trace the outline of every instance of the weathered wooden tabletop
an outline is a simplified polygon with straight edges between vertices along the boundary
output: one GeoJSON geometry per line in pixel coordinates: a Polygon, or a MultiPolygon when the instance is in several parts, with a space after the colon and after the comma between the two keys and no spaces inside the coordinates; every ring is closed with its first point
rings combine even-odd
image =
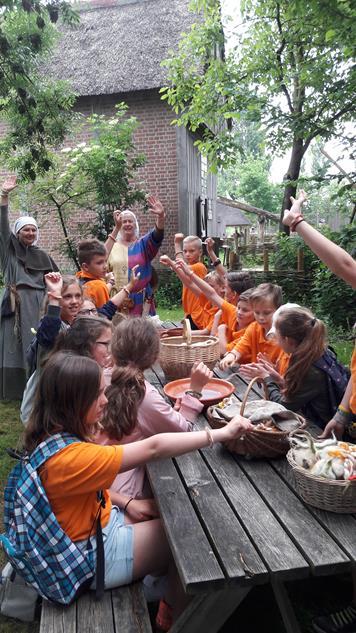
{"type": "MultiPolygon", "coordinates": [[[[356,560],[356,519],[351,515],[341,515],[319,510],[305,504],[296,493],[291,469],[286,459],[270,460],[248,460],[234,456],[219,444],[175,459],[156,462],[148,466],[148,473],[182,583],[187,593],[193,596],[189,606],[173,627],[172,632],[196,633],[201,630],[212,633],[218,630],[254,585],[264,583],[271,583],[287,631],[296,633],[300,630],[283,583],[287,580],[295,580],[314,575],[331,575],[351,570],[356,560]]],[[[158,365],[147,373],[147,379],[163,393],[164,375],[158,365]]],[[[247,384],[236,375],[231,380],[235,385],[235,396],[241,400],[247,384]]],[[[204,428],[208,422],[202,414],[196,424],[197,428],[204,428]]],[[[258,388],[250,393],[251,400],[261,396],[258,388]]],[[[228,372],[215,371],[221,377],[228,378],[228,372]]]]}

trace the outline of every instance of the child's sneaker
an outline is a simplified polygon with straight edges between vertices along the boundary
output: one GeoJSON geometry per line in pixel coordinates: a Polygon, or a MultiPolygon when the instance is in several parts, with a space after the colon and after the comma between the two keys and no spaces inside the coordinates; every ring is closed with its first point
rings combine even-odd
{"type": "Polygon", "coordinates": [[[312,623],[314,630],[318,633],[356,633],[356,607],[351,605],[337,612],[332,613],[326,616],[321,616],[314,619],[312,623]]]}

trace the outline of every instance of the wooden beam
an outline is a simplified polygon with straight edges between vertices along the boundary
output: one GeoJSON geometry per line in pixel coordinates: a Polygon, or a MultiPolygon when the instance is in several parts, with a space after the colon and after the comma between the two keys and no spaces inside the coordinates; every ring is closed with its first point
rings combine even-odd
{"type": "Polygon", "coordinates": [[[267,211],[237,200],[234,200],[219,196],[217,201],[221,201],[224,204],[237,208],[241,210],[253,213],[259,215],[263,215],[267,218],[278,223],[281,221],[279,216],[267,211]]]}

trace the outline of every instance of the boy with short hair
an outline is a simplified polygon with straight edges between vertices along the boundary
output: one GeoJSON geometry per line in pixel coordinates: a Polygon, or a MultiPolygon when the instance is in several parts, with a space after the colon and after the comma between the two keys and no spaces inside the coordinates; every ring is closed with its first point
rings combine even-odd
{"type": "Polygon", "coordinates": [[[82,240],[78,246],[78,257],[81,267],[81,271],[76,274],[83,288],[85,296],[91,299],[97,308],[101,308],[109,299],[109,290],[108,285],[105,280],[107,268],[107,255],[105,245],[97,239],[82,240]]]}
{"type": "Polygon", "coordinates": [[[263,354],[268,358],[271,363],[276,363],[279,373],[283,374],[286,369],[288,364],[289,356],[283,352],[273,339],[268,339],[267,335],[272,325],[272,318],[274,313],[282,303],[282,289],[277,285],[269,283],[263,283],[256,287],[251,293],[249,300],[254,312],[255,321],[248,326],[242,338],[237,341],[233,349],[226,354],[220,363],[220,368],[225,369],[237,364],[244,364],[256,362],[258,354],[263,354]]]}
{"type": "MultiPolygon", "coordinates": [[[[187,263],[190,268],[198,277],[203,278],[207,275],[207,268],[200,260],[202,253],[202,240],[197,236],[191,235],[184,238],[183,234],[176,234],[174,240],[176,260],[183,259],[187,263]]],[[[205,325],[204,312],[200,299],[190,289],[183,286],[182,295],[182,306],[184,311],[185,317],[189,319],[192,330],[204,329],[205,325]]]]}

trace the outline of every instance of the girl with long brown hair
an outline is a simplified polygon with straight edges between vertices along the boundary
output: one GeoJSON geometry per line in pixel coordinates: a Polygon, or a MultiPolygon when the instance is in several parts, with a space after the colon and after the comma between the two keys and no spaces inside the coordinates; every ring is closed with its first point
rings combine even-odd
{"type": "MultiPolygon", "coordinates": [[[[173,409],[144,377],[144,371],[150,368],[157,360],[159,352],[159,336],[155,327],[149,320],[143,318],[127,319],[120,323],[113,333],[111,351],[114,366],[111,383],[106,392],[108,403],[102,422],[103,430],[97,437],[97,441],[104,444],[125,444],[137,441],[158,433],[170,431],[176,432],[189,431],[203,406],[199,400],[203,387],[212,375],[209,369],[202,362],[193,368],[189,391],[183,395],[179,410],[173,409]]],[[[142,465],[130,472],[120,473],[115,480],[110,491],[115,501],[115,493],[126,494],[128,503],[127,508],[130,515],[134,512],[135,500],[152,497],[145,475],[145,469],[142,465]]],[[[148,512],[156,511],[151,504],[147,504],[148,512]]],[[[142,521],[144,516],[140,515],[142,521]]]]}
{"type": "MultiPolygon", "coordinates": [[[[165,596],[166,602],[175,609],[174,615],[178,616],[183,606],[183,596],[177,587],[177,580],[167,540],[160,520],[156,519],[132,525],[124,525],[124,513],[111,503],[107,489],[118,472],[124,472],[153,460],[181,455],[189,451],[211,446],[217,442],[225,442],[245,434],[252,428],[251,424],[239,415],[222,429],[214,430],[208,429],[191,433],[164,433],[127,445],[100,446],[90,441],[106,407],[105,385],[101,368],[93,359],[64,352],[58,352],[49,359],[42,371],[29,424],[26,430],[25,443],[27,451],[31,453],[38,446],[55,435],[68,433],[77,437],[78,441],[68,445],[47,460],[41,468],[40,475],[52,510],[62,528],[73,542],[85,552],[97,515],[97,490],[103,490],[105,501],[101,516],[104,540],[105,572],[105,585],[107,589],[129,583],[150,574],[164,574],[168,571],[169,582],[165,596]]],[[[91,536],[92,547],[96,551],[96,538],[91,536]]]]}
{"type": "Polygon", "coordinates": [[[301,307],[281,308],[274,322],[276,344],[290,355],[288,368],[283,378],[263,361],[240,367],[241,374],[249,378],[256,376],[263,378],[268,390],[269,399],[282,404],[287,408],[294,411],[299,411],[323,429],[333,415],[333,410],[328,387],[328,374],[317,365],[327,352],[326,326],[321,320],[317,319],[309,309],[301,307]]]}

